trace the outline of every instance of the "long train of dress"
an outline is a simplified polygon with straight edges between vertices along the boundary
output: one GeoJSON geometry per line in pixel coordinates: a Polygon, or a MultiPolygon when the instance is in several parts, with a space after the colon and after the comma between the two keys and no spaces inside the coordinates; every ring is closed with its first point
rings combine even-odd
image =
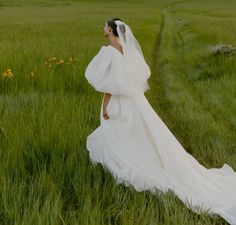
{"type": "Polygon", "coordinates": [[[217,214],[221,216],[232,225],[236,225],[236,172],[226,163],[220,168],[213,168],[207,169],[185,150],[151,106],[144,94],[148,87],[147,80],[150,76],[150,70],[145,61],[135,49],[130,46],[123,56],[118,50],[111,46],[102,46],[102,48],[89,64],[86,70],[85,75],[89,83],[98,91],[112,94],[107,109],[110,119],[105,120],[102,115],[102,105],[100,111],[100,126],[95,129],[92,133],[88,135],[86,145],[89,152],[90,158],[93,163],[100,163],[105,167],[109,169],[118,183],[124,183],[126,186],[131,185],[138,191],[148,190],[155,194],[157,190],[164,192],[171,190],[185,203],[187,207],[197,213],[204,212],[211,214],[217,214]]]}
{"type": "Polygon", "coordinates": [[[126,186],[131,185],[138,191],[149,190],[154,193],[156,189],[160,190],[164,192],[171,190],[192,210],[197,213],[203,212],[214,213],[222,216],[227,221],[232,224],[236,224],[236,174],[228,164],[224,164],[223,168],[214,168],[208,169],[198,163],[198,161],[188,153],[185,150],[153,109],[143,93],[134,97],[112,96],[108,105],[107,109],[110,119],[105,120],[102,115],[102,108],[101,106],[100,117],[101,125],[87,137],[87,148],[93,163],[100,163],[110,170],[118,184],[123,182],[126,186]]]}

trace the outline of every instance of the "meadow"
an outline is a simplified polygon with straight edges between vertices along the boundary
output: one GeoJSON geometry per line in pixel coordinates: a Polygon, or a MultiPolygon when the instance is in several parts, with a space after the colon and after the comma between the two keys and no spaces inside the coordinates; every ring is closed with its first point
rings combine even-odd
{"type": "Polygon", "coordinates": [[[70,225],[80,224],[87,225],[162,225],[227,225],[220,216],[197,215],[191,211],[172,193],[155,196],[148,192],[137,192],[131,187],[116,184],[111,174],[100,165],[92,166],[86,148],[86,137],[100,124],[99,117],[102,94],[95,91],[87,82],[84,76],[86,66],[103,45],[110,44],[103,36],[103,28],[106,20],[111,17],[120,17],[131,27],[141,46],[152,74],[149,80],[150,90],[145,94],[154,109],[188,152],[207,168],[220,167],[226,162],[236,170],[236,54],[214,54],[211,49],[220,44],[236,46],[236,2],[232,0],[180,1],[172,0],[131,0],[123,1],[89,0],[85,1],[67,0],[0,0],[0,153],[1,157],[0,170],[0,224],[39,225],[51,224],[70,225]]]}

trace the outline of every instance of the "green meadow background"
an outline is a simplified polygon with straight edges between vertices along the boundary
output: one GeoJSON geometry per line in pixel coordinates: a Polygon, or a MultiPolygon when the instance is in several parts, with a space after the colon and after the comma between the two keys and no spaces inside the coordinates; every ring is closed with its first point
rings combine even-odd
{"type": "Polygon", "coordinates": [[[221,44],[236,46],[236,2],[232,0],[179,1],[171,0],[128,0],[124,1],[100,0],[75,1],[69,0],[0,0],[0,189],[0,224],[39,225],[51,224],[56,225],[116,225],[120,224],[129,225],[214,225],[227,224],[221,217],[203,214],[199,215],[192,212],[171,192],[156,197],[147,191],[137,192],[134,188],[116,184],[110,172],[99,164],[95,166],[91,164],[86,147],[86,137],[100,124],[99,117],[101,103],[103,94],[97,92],[90,86],[85,78],[84,73],[87,65],[103,45],[109,44],[103,35],[103,28],[106,20],[111,17],[120,17],[131,27],[143,50],[147,62],[152,72],[149,83],[151,89],[145,94],[154,109],[188,152],[207,168],[220,167],[226,162],[236,170],[236,59],[235,55],[215,55],[211,53],[211,47],[221,44]]]}

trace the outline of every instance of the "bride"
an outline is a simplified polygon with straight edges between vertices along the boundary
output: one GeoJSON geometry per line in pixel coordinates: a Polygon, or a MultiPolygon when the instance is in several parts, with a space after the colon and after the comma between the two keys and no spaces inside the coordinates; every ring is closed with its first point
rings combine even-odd
{"type": "Polygon", "coordinates": [[[191,155],[182,146],[154,110],[146,98],[144,93],[150,88],[147,81],[150,76],[151,72],[145,60],[139,44],[128,25],[118,18],[114,18],[107,21],[104,28],[104,36],[108,38],[110,45],[102,47],[86,68],[85,76],[90,85],[97,91],[104,93],[100,111],[100,126],[95,129],[87,138],[86,145],[92,164],[100,163],[111,172],[117,183],[122,183],[127,186],[131,185],[138,191],[148,190],[154,194],[158,191],[165,192],[172,190],[187,207],[196,213],[206,212],[210,214],[217,214],[224,218],[228,223],[236,225],[236,172],[226,163],[220,168],[212,168],[208,169],[203,166],[191,155]]]}

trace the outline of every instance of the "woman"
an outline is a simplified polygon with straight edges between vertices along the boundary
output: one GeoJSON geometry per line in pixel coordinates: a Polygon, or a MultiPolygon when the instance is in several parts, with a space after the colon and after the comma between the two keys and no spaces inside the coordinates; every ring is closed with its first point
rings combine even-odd
{"type": "Polygon", "coordinates": [[[236,173],[228,164],[224,164],[221,168],[214,168],[208,169],[201,165],[195,158],[185,151],[185,150],[150,105],[144,94],[150,88],[147,81],[150,76],[151,72],[144,59],[142,51],[137,41],[133,35],[128,25],[118,18],[114,18],[107,21],[104,28],[104,34],[111,43],[107,46],[102,46],[98,53],[89,64],[85,72],[85,76],[90,84],[98,91],[105,93],[103,99],[100,112],[100,126],[91,133],[87,138],[87,149],[93,164],[100,163],[105,167],[109,169],[118,183],[124,183],[126,186],[131,185],[138,191],[148,190],[155,194],[157,190],[164,192],[171,190],[185,203],[187,207],[197,213],[206,212],[210,214],[218,214],[231,224],[236,224],[236,173]]]}

